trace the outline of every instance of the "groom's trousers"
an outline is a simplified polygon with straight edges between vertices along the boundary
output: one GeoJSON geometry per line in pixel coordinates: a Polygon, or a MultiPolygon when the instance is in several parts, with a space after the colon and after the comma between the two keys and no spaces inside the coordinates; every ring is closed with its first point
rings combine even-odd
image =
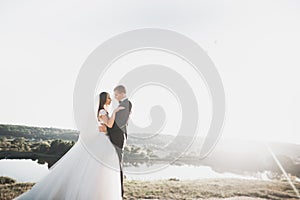
{"type": "Polygon", "coordinates": [[[120,168],[121,184],[122,198],[124,194],[123,179],[123,156],[124,148],[126,144],[127,138],[125,134],[124,133],[124,137],[120,139],[118,138],[120,140],[112,140],[112,138],[110,135],[110,139],[114,146],[118,155],[120,168]]]}
{"type": "Polygon", "coordinates": [[[123,149],[122,149],[118,147],[114,148],[116,149],[119,159],[120,168],[121,182],[122,198],[124,194],[123,179],[123,149]]]}

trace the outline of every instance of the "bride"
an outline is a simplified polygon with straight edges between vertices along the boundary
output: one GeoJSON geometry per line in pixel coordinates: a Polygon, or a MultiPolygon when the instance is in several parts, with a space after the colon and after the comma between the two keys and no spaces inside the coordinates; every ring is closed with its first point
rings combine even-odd
{"type": "Polygon", "coordinates": [[[117,200],[122,199],[121,190],[121,184],[119,162],[114,146],[110,141],[107,135],[106,126],[110,127],[114,122],[115,114],[120,110],[124,109],[124,107],[119,107],[115,109],[110,117],[108,117],[107,107],[110,105],[111,101],[110,95],[103,91],[99,96],[100,101],[98,110],[99,130],[95,130],[95,134],[90,134],[90,138],[86,141],[82,139],[81,133],[79,134],[79,138],[73,147],[50,168],[48,174],[37,182],[30,190],[15,198],[18,200],[55,200],[87,200],[85,199],[94,200],[94,199],[101,200],[117,200]],[[107,166],[110,161],[115,168],[107,166]],[[104,159],[99,159],[100,154],[104,155],[104,159]]]}

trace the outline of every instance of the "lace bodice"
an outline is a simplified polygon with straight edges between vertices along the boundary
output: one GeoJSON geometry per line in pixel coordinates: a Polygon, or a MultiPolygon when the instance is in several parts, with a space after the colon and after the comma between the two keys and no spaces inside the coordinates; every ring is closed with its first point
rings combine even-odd
{"type": "MultiPolygon", "coordinates": [[[[105,109],[101,109],[99,112],[99,118],[98,117],[99,121],[98,119],[99,126],[104,124],[103,120],[100,118],[101,115],[108,115],[108,114],[105,109]]],[[[105,133],[107,133],[106,131],[105,133]]]]}
{"type": "MultiPolygon", "coordinates": [[[[102,115],[107,115],[107,111],[106,113],[105,109],[101,109],[99,112],[99,117],[102,115]]],[[[99,124],[104,123],[102,119],[100,117],[99,120],[99,124]]]]}

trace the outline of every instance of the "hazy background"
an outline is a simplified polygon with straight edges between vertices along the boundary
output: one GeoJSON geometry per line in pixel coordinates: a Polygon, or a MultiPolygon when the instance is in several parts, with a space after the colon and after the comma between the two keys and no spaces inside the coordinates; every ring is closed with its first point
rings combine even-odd
{"type": "MultiPolygon", "coordinates": [[[[76,129],[73,117],[73,91],[76,78],[81,66],[89,54],[100,44],[111,37],[122,32],[145,27],[156,27],[174,30],[184,34],[200,44],[215,63],[223,81],[227,102],[226,119],[222,137],[245,138],[300,143],[300,88],[299,69],[300,28],[299,24],[300,14],[300,2],[295,0],[286,1],[243,1],[239,0],[227,1],[180,1],[176,0],[164,1],[159,0],[85,1],[27,1],[1,0],[0,5],[0,89],[1,93],[0,108],[0,123],[76,129]]],[[[169,131],[175,131],[176,125],[180,123],[175,100],[165,92],[161,91],[162,98],[157,102],[147,102],[141,93],[131,97],[135,108],[131,119],[138,125],[143,126],[149,122],[149,113],[147,109],[154,103],[162,103],[173,117],[169,116],[169,131]]],[[[200,108],[203,121],[209,115],[210,109],[206,100],[200,108]]],[[[203,99],[207,97],[203,88],[203,99]]],[[[193,88],[201,87],[193,84],[193,88]]],[[[207,127],[207,119],[203,125],[207,127]]],[[[112,75],[117,81],[117,76],[112,75]]]]}

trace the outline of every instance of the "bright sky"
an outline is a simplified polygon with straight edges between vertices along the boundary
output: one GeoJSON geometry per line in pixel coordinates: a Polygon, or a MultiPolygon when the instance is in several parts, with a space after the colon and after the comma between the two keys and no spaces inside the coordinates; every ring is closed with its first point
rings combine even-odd
{"type": "MultiPolygon", "coordinates": [[[[76,129],[73,119],[73,93],[74,85],[79,69],[89,54],[100,44],[118,33],[144,27],[156,27],[174,30],[184,34],[200,44],[207,52],[215,64],[222,78],[225,89],[227,104],[226,122],[223,132],[223,137],[232,137],[282,141],[300,143],[300,86],[299,71],[300,61],[299,57],[300,47],[300,2],[296,0],[245,1],[239,0],[223,1],[207,0],[203,1],[153,0],[86,1],[80,0],[72,1],[2,0],[0,4],[0,89],[1,93],[0,108],[0,123],[76,129]]],[[[136,93],[132,98],[135,113],[131,120],[141,126],[149,123],[149,101],[146,107],[142,103],[142,93],[136,93]]],[[[155,103],[161,103],[168,109],[179,110],[176,106],[176,100],[167,93],[157,89],[170,104],[163,100],[155,103]]],[[[208,104],[203,104],[201,114],[207,128],[208,120],[204,117],[209,115],[208,104]]],[[[177,128],[179,117],[170,117],[168,129],[177,128]]]]}

